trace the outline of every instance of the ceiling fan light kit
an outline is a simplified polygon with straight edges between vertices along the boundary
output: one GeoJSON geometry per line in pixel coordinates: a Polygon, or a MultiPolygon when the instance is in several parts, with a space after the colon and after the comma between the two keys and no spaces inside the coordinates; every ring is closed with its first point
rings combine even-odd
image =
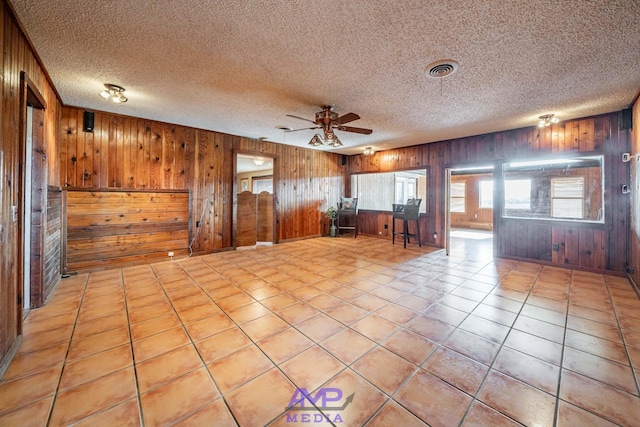
{"type": "Polygon", "coordinates": [[[323,129],[324,137],[316,133],[308,144],[312,146],[318,146],[326,144],[333,148],[343,147],[343,144],[334,132],[336,130],[363,134],[368,135],[372,133],[372,129],[358,128],[359,127],[344,126],[344,124],[360,119],[360,116],[354,113],[348,113],[342,116],[332,110],[332,106],[324,105],[321,111],[315,113],[315,120],[311,120],[301,117],[293,115],[287,115],[287,116],[312,123],[316,126],[298,129],[284,129],[285,132],[292,132],[304,130],[319,129],[323,129]]]}

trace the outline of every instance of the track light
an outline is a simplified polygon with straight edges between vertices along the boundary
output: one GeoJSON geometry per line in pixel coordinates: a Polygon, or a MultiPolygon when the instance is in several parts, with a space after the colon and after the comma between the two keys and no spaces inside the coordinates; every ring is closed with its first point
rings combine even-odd
{"type": "Polygon", "coordinates": [[[100,91],[100,96],[117,104],[123,103],[128,101],[128,98],[124,96],[125,89],[120,86],[112,84],[104,84],[105,88],[101,93],[100,91]]]}
{"type": "Polygon", "coordinates": [[[539,116],[540,122],[538,123],[538,127],[542,128],[543,127],[547,127],[553,124],[559,123],[559,119],[556,117],[554,117],[554,114],[547,114],[545,115],[539,116]]]}

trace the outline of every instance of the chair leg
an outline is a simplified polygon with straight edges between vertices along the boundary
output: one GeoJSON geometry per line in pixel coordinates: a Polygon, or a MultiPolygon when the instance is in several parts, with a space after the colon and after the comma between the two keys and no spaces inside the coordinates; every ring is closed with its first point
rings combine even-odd
{"type": "Polygon", "coordinates": [[[395,218],[392,218],[392,244],[395,244],[395,221],[396,223],[395,218]]]}
{"type": "Polygon", "coordinates": [[[420,248],[421,246],[420,228],[420,219],[416,220],[417,234],[417,238],[419,246],[420,248]]]}
{"type": "Polygon", "coordinates": [[[339,237],[340,231],[340,215],[337,215],[336,220],[336,236],[334,237],[339,237]]]}
{"type": "Polygon", "coordinates": [[[358,216],[356,213],[355,218],[355,229],[354,238],[357,238],[358,234],[358,216]]]}
{"type": "Polygon", "coordinates": [[[408,222],[405,218],[405,220],[403,220],[404,226],[404,231],[403,235],[404,241],[404,248],[406,249],[407,240],[408,232],[408,222]]]}

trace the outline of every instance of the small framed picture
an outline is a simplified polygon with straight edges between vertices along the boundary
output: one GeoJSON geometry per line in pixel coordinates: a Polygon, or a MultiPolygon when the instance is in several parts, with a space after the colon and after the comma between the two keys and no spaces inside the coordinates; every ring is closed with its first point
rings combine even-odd
{"type": "Polygon", "coordinates": [[[242,178],[240,181],[240,190],[241,192],[248,191],[249,178],[242,178]]]}

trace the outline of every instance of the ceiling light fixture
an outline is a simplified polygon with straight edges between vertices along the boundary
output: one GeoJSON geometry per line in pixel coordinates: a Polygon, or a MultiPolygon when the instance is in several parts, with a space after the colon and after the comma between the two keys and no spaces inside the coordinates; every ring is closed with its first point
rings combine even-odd
{"type": "Polygon", "coordinates": [[[325,144],[333,148],[343,147],[342,143],[339,139],[334,133],[330,132],[325,132],[325,136],[323,137],[319,134],[315,134],[310,141],[309,145],[316,147],[316,146],[320,146],[325,144]]]}
{"type": "Polygon", "coordinates": [[[549,125],[555,124],[559,122],[559,119],[556,117],[554,117],[554,114],[548,114],[539,116],[540,120],[537,126],[541,128],[551,126],[549,125]]]}
{"type": "Polygon", "coordinates": [[[255,165],[257,166],[261,166],[265,163],[265,159],[260,157],[254,157],[252,160],[255,165]]]}
{"type": "Polygon", "coordinates": [[[323,145],[323,142],[320,135],[319,134],[315,134],[312,138],[309,143],[309,145],[314,146],[318,146],[323,145]]]}
{"type": "Polygon", "coordinates": [[[100,94],[100,96],[106,99],[118,104],[123,103],[128,101],[128,98],[124,96],[125,89],[120,86],[112,84],[104,84],[105,88],[100,94]]]}
{"type": "Polygon", "coordinates": [[[327,145],[331,147],[336,148],[343,146],[342,142],[339,139],[334,133],[326,133],[325,136],[324,140],[327,144],[327,145]]]}
{"type": "Polygon", "coordinates": [[[370,156],[374,154],[375,152],[372,147],[365,147],[364,152],[363,150],[363,155],[366,156],[370,156]]]}

